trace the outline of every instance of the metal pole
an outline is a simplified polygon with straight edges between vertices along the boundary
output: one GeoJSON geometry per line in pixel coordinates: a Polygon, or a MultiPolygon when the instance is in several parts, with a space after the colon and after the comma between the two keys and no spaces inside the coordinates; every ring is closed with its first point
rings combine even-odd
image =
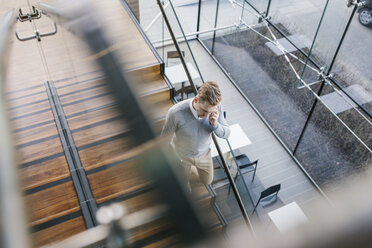
{"type": "MultiPolygon", "coordinates": [[[[198,7],[198,13],[197,26],[197,30],[195,31],[199,32],[200,26],[200,21],[201,7],[201,0],[199,0],[198,7]]],[[[197,34],[197,39],[199,36],[199,34],[197,34]]]]}
{"type": "Polygon", "coordinates": [[[327,74],[325,75],[329,75],[332,68],[334,64],[339,51],[343,42],[347,32],[349,28],[354,15],[357,9],[357,5],[354,5],[354,8],[346,26],[342,36],[335,53],[330,65],[327,71],[327,74]]]}
{"type": "Polygon", "coordinates": [[[245,1],[243,1],[242,10],[240,19],[240,23],[239,26],[241,26],[243,21],[244,11],[245,5],[245,1]]]}
{"type": "Polygon", "coordinates": [[[240,209],[242,213],[244,219],[250,231],[254,234],[254,231],[251,224],[247,213],[239,193],[233,178],[232,177],[229,170],[224,158],[223,157],[222,152],[218,144],[218,142],[214,134],[212,134],[212,138],[214,143],[216,146],[217,151],[219,155],[226,174],[229,182],[231,186],[238,203],[240,209]]]}
{"type": "Polygon", "coordinates": [[[267,8],[265,14],[265,18],[267,18],[270,8],[271,4],[271,0],[269,0],[268,3],[267,8]]]}
{"type": "MultiPolygon", "coordinates": [[[[218,18],[219,7],[219,4],[220,0],[217,0],[216,13],[215,18],[215,22],[214,27],[216,30],[218,18]]],[[[216,31],[214,31],[212,43],[212,47],[211,51],[213,55],[214,53],[214,48],[216,33],[216,31]]]]}
{"type": "MultiPolygon", "coordinates": [[[[309,113],[306,121],[304,126],[298,139],[295,147],[292,154],[295,156],[295,154],[306,129],[311,118],[315,108],[318,101],[318,99],[316,98],[309,113]]],[[[317,94],[319,97],[321,93],[325,84],[325,80],[323,80],[317,94]]]]}

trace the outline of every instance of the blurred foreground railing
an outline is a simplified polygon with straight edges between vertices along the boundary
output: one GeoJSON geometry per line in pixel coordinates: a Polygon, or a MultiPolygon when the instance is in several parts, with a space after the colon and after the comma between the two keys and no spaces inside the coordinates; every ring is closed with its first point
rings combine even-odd
{"type": "Polygon", "coordinates": [[[7,60],[8,47],[10,39],[16,19],[15,10],[13,9],[6,13],[0,20],[0,106],[0,189],[0,231],[1,247],[29,247],[26,228],[27,228],[20,188],[17,168],[11,135],[11,129],[10,129],[4,89],[7,60]]]}
{"type": "Polygon", "coordinates": [[[157,141],[155,133],[144,111],[144,106],[138,99],[133,88],[126,78],[122,70],[122,66],[117,59],[111,45],[107,40],[98,18],[94,10],[89,1],[61,1],[53,5],[42,3],[37,4],[39,8],[53,19],[79,36],[86,42],[104,73],[106,81],[114,94],[118,103],[118,107],[122,113],[123,119],[136,138],[135,144],[141,153],[140,164],[137,166],[152,180],[153,180],[161,193],[160,195],[169,209],[168,214],[176,223],[180,223],[177,230],[184,242],[194,242],[199,240],[205,236],[205,230],[194,208],[193,204],[189,199],[187,195],[183,184],[179,179],[178,172],[174,168],[178,163],[174,154],[163,145],[161,141],[157,141]]]}

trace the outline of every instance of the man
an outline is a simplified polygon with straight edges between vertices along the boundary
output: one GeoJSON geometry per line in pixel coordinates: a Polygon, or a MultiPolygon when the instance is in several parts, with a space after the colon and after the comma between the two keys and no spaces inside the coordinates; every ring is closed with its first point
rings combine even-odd
{"type": "Polygon", "coordinates": [[[188,182],[191,171],[191,166],[196,166],[200,179],[203,184],[210,184],[213,179],[213,165],[210,148],[211,138],[211,133],[214,132],[218,137],[226,139],[230,134],[230,129],[222,113],[222,108],[220,104],[222,98],[218,84],[212,81],[207,81],[199,88],[198,93],[193,99],[188,99],[178,103],[170,108],[167,114],[164,126],[162,131],[162,135],[168,135],[170,143],[173,143],[175,150],[181,159],[183,169],[188,182]]]}

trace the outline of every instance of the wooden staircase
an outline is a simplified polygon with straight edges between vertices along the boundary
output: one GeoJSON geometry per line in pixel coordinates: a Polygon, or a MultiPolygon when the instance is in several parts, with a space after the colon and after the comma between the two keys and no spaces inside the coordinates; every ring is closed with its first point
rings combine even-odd
{"type": "MultiPolygon", "coordinates": [[[[57,35],[42,38],[41,42],[34,40],[21,42],[13,37],[6,89],[6,95],[23,190],[29,226],[34,246],[46,245],[66,238],[85,230],[96,223],[89,224],[86,219],[87,209],[94,213],[97,207],[114,202],[122,202],[126,207],[129,214],[158,204],[158,197],[153,185],[136,167],[137,159],[132,153],[135,136],[123,121],[115,99],[100,70],[94,62],[94,55],[90,55],[85,44],[59,25],[57,35]],[[91,195],[82,195],[79,191],[89,190],[91,195]]],[[[108,37],[116,44],[121,44],[115,50],[139,96],[146,105],[144,109],[154,124],[156,130],[159,134],[167,111],[173,104],[170,98],[170,89],[161,76],[159,63],[119,1],[112,0],[102,1],[94,1],[104,18],[108,37]]],[[[132,233],[130,239],[138,247],[160,247],[171,246],[175,242],[170,225],[160,222],[139,229],[132,233]]],[[[50,19],[43,17],[33,23],[41,30],[51,23],[50,19]]],[[[17,28],[20,33],[30,31],[33,27],[27,23],[17,23],[17,28]]],[[[200,206],[207,207],[211,199],[206,197],[200,206]]],[[[220,221],[212,216],[211,226],[216,226],[220,221]]],[[[31,9],[24,0],[23,10],[31,9]]]]}

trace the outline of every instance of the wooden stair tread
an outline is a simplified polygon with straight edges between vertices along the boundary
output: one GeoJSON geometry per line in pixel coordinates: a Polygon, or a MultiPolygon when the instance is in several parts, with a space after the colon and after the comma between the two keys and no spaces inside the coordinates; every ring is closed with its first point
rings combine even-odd
{"type": "Polygon", "coordinates": [[[8,101],[8,105],[9,109],[12,109],[23,108],[23,107],[38,101],[48,101],[48,96],[45,87],[44,88],[44,89],[36,93],[32,94],[25,95],[20,97],[15,97],[9,100],[8,101]]]}
{"type": "Polygon", "coordinates": [[[121,134],[123,134],[129,131],[127,127],[125,125],[123,121],[124,120],[119,119],[119,120],[112,121],[105,123],[104,124],[85,129],[77,132],[73,132],[73,136],[76,146],[79,147],[95,142],[109,138],[121,134]]]}
{"type": "Polygon", "coordinates": [[[82,150],[81,151],[79,147],[79,155],[82,163],[85,169],[88,170],[94,168],[103,164],[113,163],[119,161],[115,158],[121,158],[131,147],[133,143],[129,138],[124,139],[118,139],[91,147],[82,150]]]}
{"type": "Polygon", "coordinates": [[[76,116],[77,117],[69,118],[68,121],[69,125],[72,131],[76,129],[85,127],[89,125],[92,125],[96,123],[102,122],[106,120],[118,117],[121,114],[115,105],[114,106],[110,106],[106,108],[101,109],[76,116]]]}
{"type": "Polygon", "coordinates": [[[172,230],[171,221],[169,221],[162,219],[151,223],[151,224],[144,225],[131,231],[131,235],[129,237],[130,242],[137,244],[136,247],[148,247],[146,248],[155,247],[168,247],[172,244],[177,243],[177,238],[172,230]],[[147,241],[145,240],[150,238],[151,242],[147,241]]]}
{"type": "Polygon", "coordinates": [[[124,49],[117,49],[118,56],[124,63],[127,69],[142,67],[158,62],[153,53],[147,44],[129,16],[119,1],[110,0],[108,1],[94,1],[95,6],[103,20],[103,24],[106,32],[113,44],[120,44],[124,49]],[[123,27],[126,27],[125,32],[122,32],[123,27]],[[124,45],[122,41],[128,41],[124,45]]]}
{"type": "Polygon", "coordinates": [[[103,199],[107,200],[107,197],[114,194],[119,195],[130,192],[136,189],[142,188],[144,186],[148,183],[144,178],[143,174],[136,167],[136,161],[129,161],[113,167],[88,175],[89,182],[94,196],[98,204],[103,199]]]}
{"type": "Polygon", "coordinates": [[[80,92],[83,92],[89,89],[103,87],[107,86],[103,78],[99,77],[98,80],[95,76],[95,78],[90,78],[87,80],[83,81],[79,81],[75,80],[75,82],[66,82],[63,84],[58,88],[56,87],[57,92],[60,97],[60,98],[65,96],[68,95],[76,94],[80,92]]]}
{"type": "Polygon", "coordinates": [[[66,160],[64,156],[60,156],[46,161],[39,162],[31,166],[28,166],[21,169],[22,183],[24,186],[24,190],[39,186],[66,176],[70,174],[67,168],[66,160]]]}
{"type": "MultiPolygon", "coordinates": [[[[40,56],[38,52],[38,44],[35,42],[20,42],[13,36],[14,42],[13,41],[10,46],[11,50],[12,51],[7,61],[7,73],[8,77],[6,79],[6,92],[12,92],[28,87],[26,88],[32,87],[36,85],[41,85],[47,81],[47,76],[45,73],[44,67],[40,56]]],[[[21,26],[20,22],[16,24],[16,28],[27,24],[29,29],[32,30],[32,24],[23,22],[21,26]]]]}
{"type": "Polygon", "coordinates": [[[69,87],[74,87],[78,85],[87,85],[92,82],[98,82],[102,81],[103,84],[106,81],[103,79],[103,75],[102,71],[98,69],[94,70],[94,68],[91,68],[91,70],[87,72],[84,72],[78,71],[75,75],[71,76],[68,75],[57,78],[53,81],[58,93],[67,93],[59,91],[69,87]]]}
{"type": "Polygon", "coordinates": [[[29,114],[37,112],[44,110],[49,110],[50,108],[50,104],[48,99],[46,98],[47,99],[35,101],[31,103],[23,105],[19,105],[9,110],[10,116],[15,117],[21,116],[27,114],[29,114]]]}
{"type": "Polygon", "coordinates": [[[37,125],[41,125],[46,122],[52,122],[54,121],[54,117],[51,111],[44,111],[46,112],[37,113],[33,115],[24,116],[21,118],[17,118],[16,120],[12,120],[11,123],[13,127],[13,129],[25,128],[31,126],[37,125]]]}
{"type": "MultiPolygon", "coordinates": [[[[137,193],[134,191],[132,191],[121,197],[126,199],[123,200],[119,198],[114,202],[118,202],[124,206],[127,214],[135,213],[135,212],[149,208],[151,206],[155,206],[159,204],[160,204],[159,199],[154,191],[155,190],[151,190],[141,193],[137,193]]],[[[107,203],[104,201],[99,204],[103,205],[107,203]]]]}
{"type": "Polygon", "coordinates": [[[173,105],[173,103],[169,100],[165,101],[162,101],[156,104],[156,106],[152,115],[155,121],[156,120],[163,119],[165,118],[168,111],[173,105]]]}
{"type": "Polygon", "coordinates": [[[60,241],[66,238],[79,233],[85,230],[85,223],[83,217],[79,216],[80,217],[75,218],[50,227],[39,231],[32,234],[33,238],[33,243],[35,247],[37,247],[48,244],[60,241]]]}
{"type": "Polygon", "coordinates": [[[60,157],[55,159],[54,163],[50,161],[47,166],[40,164],[35,165],[24,168],[21,171],[23,190],[28,190],[62,179],[70,177],[70,172],[67,164],[64,157],[60,157]]]}
{"type": "Polygon", "coordinates": [[[47,221],[53,219],[58,216],[62,216],[80,209],[78,201],[74,187],[72,181],[67,182],[32,194],[25,195],[26,201],[29,206],[29,220],[32,225],[36,225],[47,221]]]}
{"type": "Polygon", "coordinates": [[[108,97],[108,95],[103,95],[105,96],[100,96],[93,98],[79,99],[83,101],[77,103],[68,105],[63,107],[64,112],[67,117],[74,114],[91,109],[97,108],[109,105],[110,104],[115,104],[115,99],[112,97],[108,97]]]}
{"type": "Polygon", "coordinates": [[[45,92],[45,87],[43,83],[39,82],[38,83],[38,84],[29,87],[23,88],[17,88],[12,91],[8,90],[10,91],[6,92],[6,98],[8,102],[11,102],[17,99],[25,98],[31,95],[35,95],[42,94],[42,92],[45,92]]]}
{"type": "Polygon", "coordinates": [[[61,146],[59,137],[55,137],[55,138],[50,139],[43,142],[39,142],[34,144],[32,143],[21,144],[22,147],[18,147],[18,151],[20,155],[20,163],[24,163],[35,160],[50,156],[55,154],[63,152],[63,150],[61,146]],[[23,145],[27,145],[26,146],[23,147],[23,145]]]}
{"type": "Polygon", "coordinates": [[[16,132],[13,134],[14,140],[14,145],[18,145],[34,141],[36,140],[45,139],[52,136],[58,135],[58,132],[55,123],[52,122],[52,123],[41,126],[20,131],[16,132]]]}
{"type": "Polygon", "coordinates": [[[70,95],[64,96],[59,97],[61,104],[64,105],[78,101],[84,101],[85,99],[89,99],[88,100],[96,96],[99,96],[110,93],[110,90],[105,85],[101,85],[100,87],[84,90],[82,90],[70,95]]]}

